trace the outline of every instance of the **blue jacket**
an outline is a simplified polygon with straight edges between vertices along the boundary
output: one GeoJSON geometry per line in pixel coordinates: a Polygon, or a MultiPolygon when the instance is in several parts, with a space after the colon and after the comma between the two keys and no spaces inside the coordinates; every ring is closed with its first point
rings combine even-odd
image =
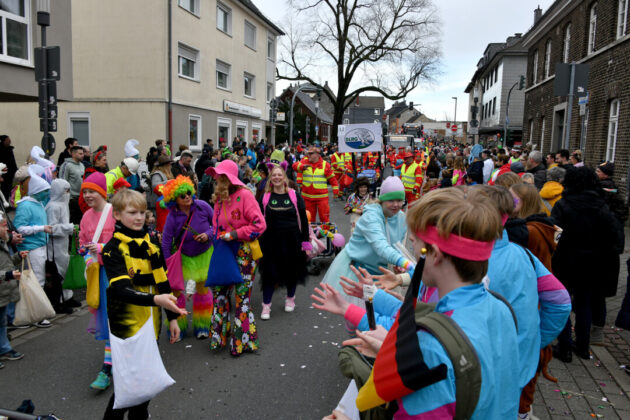
{"type": "Polygon", "coordinates": [[[255,170],[257,161],[256,154],[253,150],[249,149],[248,148],[246,155],[252,159],[248,161],[248,164],[252,170],[255,170]]]}
{"type": "MultiPolygon", "coordinates": [[[[517,417],[520,393],[519,372],[513,368],[514,360],[518,360],[517,334],[512,316],[506,305],[489,294],[481,283],[455,289],[437,302],[436,311],[447,314],[458,324],[467,335],[476,351],[481,364],[482,382],[479,400],[471,419],[508,419],[517,417]]],[[[448,369],[446,379],[410,394],[398,401],[399,411],[395,414],[394,419],[454,418],[455,406],[456,383],[452,364],[448,355],[437,339],[425,330],[419,330],[417,334],[420,347],[426,364],[430,369],[444,362],[448,369]]],[[[394,318],[401,303],[395,304],[396,299],[383,292],[376,292],[374,303],[384,312],[388,306],[391,313],[381,313],[381,320],[394,318]]]]}
{"type": "Polygon", "coordinates": [[[488,287],[492,290],[502,295],[512,306],[518,322],[519,366],[519,384],[522,389],[534,376],[538,363],[540,352],[540,316],[536,309],[538,304],[537,281],[536,272],[528,255],[526,249],[516,244],[509,242],[507,234],[504,229],[502,238],[496,241],[489,261],[487,276],[489,280],[488,287]]]}
{"type": "Polygon", "coordinates": [[[30,196],[28,196],[19,201],[13,223],[18,232],[22,234],[24,238],[23,242],[17,246],[19,251],[29,251],[46,245],[48,241],[47,235],[44,231],[44,227],[48,224],[46,211],[44,205],[30,196]]]}
{"type": "Polygon", "coordinates": [[[403,255],[392,245],[403,240],[407,229],[404,213],[400,212],[386,220],[381,205],[377,204],[369,204],[364,207],[364,212],[358,221],[351,237],[345,248],[346,252],[351,260],[364,267],[370,272],[380,274],[378,267],[396,263],[403,255]]]}

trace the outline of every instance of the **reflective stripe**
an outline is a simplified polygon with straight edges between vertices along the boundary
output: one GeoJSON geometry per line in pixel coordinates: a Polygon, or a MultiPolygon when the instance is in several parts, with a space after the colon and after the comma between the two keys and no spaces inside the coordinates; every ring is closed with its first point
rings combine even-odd
{"type": "Polygon", "coordinates": [[[418,164],[414,162],[413,164],[408,167],[404,167],[407,165],[403,165],[401,175],[401,179],[406,190],[413,189],[416,185],[416,177],[415,172],[418,166],[418,164]]]}
{"type": "Polygon", "coordinates": [[[306,198],[314,199],[327,198],[328,198],[329,194],[328,193],[324,194],[310,194],[303,192],[302,191],[302,196],[306,198]]]}

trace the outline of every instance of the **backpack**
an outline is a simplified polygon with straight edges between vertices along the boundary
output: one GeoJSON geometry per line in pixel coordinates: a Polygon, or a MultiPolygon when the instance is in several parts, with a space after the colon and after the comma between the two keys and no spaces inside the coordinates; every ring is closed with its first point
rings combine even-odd
{"type": "MultiPolygon", "coordinates": [[[[469,419],[472,415],[478,402],[482,382],[480,362],[476,351],[466,334],[456,322],[446,315],[435,311],[435,303],[425,303],[417,301],[415,311],[415,321],[417,326],[427,331],[437,339],[446,351],[453,366],[456,384],[456,411],[454,419],[469,419]]],[[[346,346],[341,349],[338,356],[340,369],[343,375],[354,380],[359,388],[366,382],[372,370],[373,360],[365,357],[352,347],[346,346]]],[[[371,419],[392,418],[392,404],[390,403],[361,413],[361,420],[371,419]]],[[[501,295],[491,290],[485,289],[493,296],[505,304],[512,315],[515,326],[518,332],[518,324],[514,310],[506,299],[501,295]]]]}

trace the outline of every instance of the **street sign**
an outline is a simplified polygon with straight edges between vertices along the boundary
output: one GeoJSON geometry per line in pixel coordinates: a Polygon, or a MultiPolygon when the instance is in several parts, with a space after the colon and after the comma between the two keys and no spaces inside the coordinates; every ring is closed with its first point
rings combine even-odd
{"type": "Polygon", "coordinates": [[[470,127],[478,127],[479,123],[479,121],[475,119],[474,119],[470,121],[469,124],[470,127]]]}
{"type": "Polygon", "coordinates": [[[451,130],[454,132],[456,132],[458,130],[458,126],[456,124],[452,124],[451,126],[451,130]]]}
{"type": "Polygon", "coordinates": [[[42,132],[46,131],[45,128],[45,121],[48,121],[48,132],[56,132],[57,130],[57,120],[55,119],[49,119],[47,120],[42,118],[41,120],[40,118],[40,131],[42,132]]]}
{"type": "Polygon", "coordinates": [[[587,91],[585,95],[586,96],[579,96],[578,99],[578,104],[580,105],[584,105],[588,104],[589,100],[589,95],[587,91]]]}
{"type": "Polygon", "coordinates": [[[34,49],[35,73],[35,80],[39,82],[43,80],[60,80],[60,46],[43,47],[38,47],[34,49]],[[46,65],[47,69],[43,69],[43,55],[45,50],[46,56],[46,65]]]}
{"type": "Polygon", "coordinates": [[[589,72],[589,64],[570,64],[560,63],[556,65],[556,71],[554,79],[554,96],[565,96],[569,94],[571,74],[571,65],[575,66],[574,85],[573,94],[580,95],[585,93],[588,84],[589,72]]]}
{"type": "Polygon", "coordinates": [[[41,142],[41,147],[44,151],[47,156],[50,156],[54,154],[56,147],[55,139],[53,138],[52,134],[48,134],[44,136],[43,135],[41,142]]]}
{"type": "Polygon", "coordinates": [[[478,127],[474,127],[470,126],[468,130],[468,134],[472,135],[476,135],[479,134],[479,129],[478,127]]]}
{"type": "Polygon", "coordinates": [[[56,82],[52,81],[44,82],[39,82],[38,96],[40,102],[47,101],[49,106],[57,104],[57,97],[56,82]]]}
{"type": "Polygon", "coordinates": [[[450,122],[446,122],[446,128],[449,129],[451,125],[451,123],[450,122]]]}
{"type": "MultiPolygon", "coordinates": [[[[48,105],[48,118],[56,119],[58,115],[58,109],[56,104],[54,105],[48,105]]],[[[39,118],[45,118],[44,102],[39,102],[39,118]]]]}
{"type": "Polygon", "coordinates": [[[276,117],[276,121],[283,122],[286,120],[286,116],[285,112],[277,112],[276,117]]]}

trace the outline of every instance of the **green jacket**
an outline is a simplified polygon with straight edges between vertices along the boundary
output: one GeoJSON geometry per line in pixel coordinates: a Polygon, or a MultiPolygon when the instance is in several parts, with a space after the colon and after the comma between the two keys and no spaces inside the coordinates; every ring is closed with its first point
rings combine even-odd
{"type": "Polygon", "coordinates": [[[124,176],[120,167],[121,166],[118,166],[105,174],[107,187],[107,194],[110,195],[114,194],[114,184],[118,179],[123,178],[124,178],[124,176]]]}

